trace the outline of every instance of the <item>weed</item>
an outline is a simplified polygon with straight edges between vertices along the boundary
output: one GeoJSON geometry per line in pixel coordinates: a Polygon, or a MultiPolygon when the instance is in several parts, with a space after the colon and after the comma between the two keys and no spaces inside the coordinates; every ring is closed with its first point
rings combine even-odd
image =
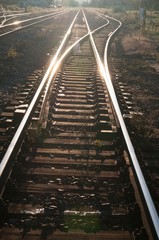
{"type": "Polygon", "coordinates": [[[16,58],[17,54],[16,48],[15,50],[12,46],[8,51],[7,54],[8,59],[9,58],[14,58],[12,59],[16,58]]]}

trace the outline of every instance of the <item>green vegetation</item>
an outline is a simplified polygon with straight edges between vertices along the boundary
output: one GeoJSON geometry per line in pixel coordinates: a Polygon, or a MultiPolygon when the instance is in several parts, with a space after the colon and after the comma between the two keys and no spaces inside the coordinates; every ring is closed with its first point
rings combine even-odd
{"type": "Polygon", "coordinates": [[[18,55],[17,54],[16,48],[15,50],[12,46],[8,51],[7,53],[7,57],[10,58],[14,58],[18,55]]]}
{"type": "Polygon", "coordinates": [[[67,231],[77,230],[81,230],[88,233],[94,233],[100,230],[101,228],[101,220],[99,215],[90,215],[92,214],[81,215],[80,213],[76,213],[78,214],[66,215],[64,217],[64,223],[65,221],[64,229],[67,231]]]}

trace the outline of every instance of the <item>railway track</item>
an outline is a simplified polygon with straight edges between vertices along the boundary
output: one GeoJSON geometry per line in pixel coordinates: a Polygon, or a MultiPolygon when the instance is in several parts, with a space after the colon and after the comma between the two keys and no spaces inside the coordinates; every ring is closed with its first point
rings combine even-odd
{"type": "Polygon", "coordinates": [[[93,12],[84,12],[80,10],[75,17],[49,67],[43,77],[42,71],[35,72],[28,80],[23,90],[6,110],[1,115],[1,145],[2,159],[0,167],[1,175],[0,183],[1,191],[1,224],[0,239],[66,239],[146,239],[157,239],[157,234],[155,222],[151,215],[151,209],[147,209],[147,202],[143,199],[143,195],[137,179],[138,175],[134,170],[132,155],[129,151],[129,146],[126,146],[127,140],[123,138],[121,121],[112,97],[104,66],[104,55],[105,43],[120,25],[119,21],[93,12]],[[10,144],[10,133],[12,139],[10,144]]]}
{"type": "Polygon", "coordinates": [[[31,27],[42,22],[47,21],[51,19],[55,19],[59,17],[59,16],[63,14],[68,13],[68,10],[63,10],[59,11],[55,11],[46,14],[42,13],[31,16],[27,13],[19,14],[8,15],[7,18],[4,14],[5,19],[2,22],[0,26],[0,37],[3,37],[9,34],[11,34],[20,30],[22,30],[26,28],[31,27]],[[29,18],[27,17],[30,16],[29,18]]]}

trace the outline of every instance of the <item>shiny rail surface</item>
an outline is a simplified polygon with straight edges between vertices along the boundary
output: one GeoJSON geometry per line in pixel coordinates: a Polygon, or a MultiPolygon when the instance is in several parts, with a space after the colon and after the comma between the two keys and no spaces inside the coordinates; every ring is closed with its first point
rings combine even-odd
{"type": "Polygon", "coordinates": [[[159,217],[154,204],[153,202],[145,180],[139,164],[135,151],[128,132],[125,122],[118,103],[117,99],[112,82],[108,66],[108,55],[109,41],[111,41],[111,37],[117,32],[122,25],[121,21],[116,20],[119,22],[119,28],[118,28],[112,33],[110,35],[106,44],[104,58],[104,60],[106,75],[105,79],[111,99],[119,121],[120,125],[129,153],[130,154],[134,169],[138,179],[140,187],[142,190],[143,195],[149,212],[155,229],[158,239],[159,237],[159,217]]]}
{"type": "MultiPolygon", "coordinates": [[[[105,48],[104,59],[104,63],[105,67],[103,70],[103,77],[105,80],[110,96],[112,102],[117,115],[118,120],[127,146],[135,171],[141,190],[142,188],[142,192],[145,201],[155,229],[157,238],[159,238],[159,217],[154,204],[150,193],[145,180],[141,169],[138,160],[132,143],[121,111],[119,105],[115,92],[112,82],[111,77],[109,70],[108,63],[108,51],[110,44],[111,38],[115,36],[112,36],[119,30],[122,25],[122,22],[116,19],[112,18],[114,21],[115,19],[118,23],[119,21],[119,26],[115,31],[111,33],[107,41],[105,48]]],[[[109,16],[105,16],[102,14],[103,17],[108,17],[106,18],[111,19],[109,16]]]]}
{"type": "Polygon", "coordinates": [[[57,52],[53,58],[43,79],[40,85],[37,90],[37,91],[24,116],[9,146],[7,151],[0,164],[0,177],[2,177],[2,173],[3,174],[9,160],[14,152],[16,148],[19,143],[19,140],[24,132],[27,124],[30,119],[32,114],[34,110],[41,93],[49,78],[50,80],[50,74],[51,76],[51,80],[53,76],[51,74],[54,72],[56,73],[57,69],[57,65],[55,69],[54,66],[67,40],[71,32],[71,30],[75,21],[77,17],[78,13],[77,14],[74,19],[67,32],[65,35],[63,40],[57,52]]]}
{"type": "MultiPolygon", "coordinates": [[[[110,73],[108,65],[108,51],[110,44],[111,38],[115,36],[113,35],[119,30],[122,25],[122,22],[118,20],[105,15],[101,14],[102,17],[106,17],[106,18],[115,20],[119,23],[119,27],[116,29],[111,33],[110,34],[105,47],[104,60],[104,68],[102,70],[103,77],[107,86],[113,106],[117,115],[118,120],[125,140],[135,171],[141,190],[142,188],[142,192],[145,201],[155,229],[157,237],[159,238],[159,217],[154,204],[150,193],[145,180],[141,169],[138,160],[132,143],[121,111],[119,105],[114,88],[112,82],[110,73]]],[[[99,65],[103,66],[101,60],[100,62],[99,55],[98,57],[99,61],[99,65]]],[[[96,51],[96,55],[98,55],[98,54],[96,51]]],[[[92,40],[93,42],[93,38],[91,38],[92,40]]]]}
{"type": "Polygon", "coordinates": [[[8,14],[4,13],[3,14],[0,18],[4,18],[3,19],[1,22],[0,27],[3,27],[4,24],[5,26],[7,22],[11,20],[12,20],[17,17],[22,16],[30,15],[30,13],[26,13],[22,12],[23,13],[14,13],[10,14],[12,13],[8,14]]]}
{"type": "MultiPolygon", "coordinates": [[[[119,181],[119,185],[126,185],[125,181],[129,175],[127,171],[130,171],[129,156],[124,157],[126,164],[123,174],[121,170],[123,162],[114,159],[115,155],[113,135],[117,133],[116,118],[117,117],[124,135],[128,150],[127,154],[131,156],[139,181],[145,184],[139,165],[136,166],[137,159],[131,142],[119,107],[111,80],[107,63],[107,53],[111,38],[121,26],[121,22],[110,17],[99,14],[107,22],[94,30],[88,22],[89,11],[85,13],[83,9],[78,11],[46,73],[13,138],[0,165],[1,177],[0,182],[2,195],[4,192],[4,186],[11,173],[12,166],[8,170],[8,164],[11,158],[16,157],[27,124],[29,125],[38,101],[45,86],[45,91],[39,119],[46,129],[48,135],[43,143],[38,143],[35,159],[33,159],[33,166],[29,169],[25,163],[21,173],[28,179],[28,183],[24,183],[22,178],[17,191],[41,192],[38,176],[42,171],[42,175],[47,176],[51,185],[43,184],[44,191],[53,192],[62,199],[62,194],[67,195],[68,191],[69,202],[73,204],[71,197],[75,199],[75,192],[81,191],[76,200],[82,198],[82,193],[85,202],[90,201],[93,206],[93,211],[83,210],[81,214],[102,215],[102,221],[108,221],[107,217],[111,219],[112,225],[114,224],[112,210],[107,201],[106,191],[109,191],[110,178],[114,182],[119,181]],[[97,33],[109,26],[109,23],[112,19],[117,22],[117,27],[109,32],[104,56],[104,62],[101,60],[102,48],[96,46],[101,36],[97,33]],[[87,29],[84,35],[74,42],[73,38],[69,41],[69,36],[74,35],[73,28],[82,12],[87,29]],[[95,62],[88,49],[89,44],[87,42],[88,36],[95,56],[95,62]],[[72,61],[78,62],[81,58],[83,73],[81,73],[78,68],[72,61]],[[46,165],[52,164],[52,160],[57,167],[49,169],[46,165]],[[94,78],[101,79],[100,75],[104,81],[104,87],[101,81],[94,82],[94,78]],[[47,114],[45,110],[49,100],[51,105],[47,114]],[[99,191],[98,194],[89,194],[94,186],[94,192],[99,191]],[[51,182],[52,176],[60,183],[51,182]],[[98,180],[92,184],[92,177],[98,178],[98,180]],[[73,52],[72,60],[66,58],[73,52]],[[60,66],[62,69],[60,74],[56,75],[60,66]],[[44,167],[39,166],[46,160],[44,167]],[[113,115],[114,108],[116,113],[115,119],[113,115]],[[33,178],[37,184],[32,184],[33,178]],[[108,216],[102,214],[108,211],[108,216]],[[85,180],[81,183],[82,175],[85,180]],[[98,70],[95,71],[97,61],[98,70]],[[62,66],[64,59],[67,62],[62,66]],[[88,62],[88,58],[91,63],[89,66],[88,62]],[[97,71],[96,76],[92,74],[97,71]],[[110,106],[113,104],[113,111],[110,106]],[[49,95],[52,90],[51,98],[49,95]],[[64,53],[64,45],[66,49],[64,53]],[[112,103],[108,103],[110,99],[112,103]]],[[[131,219],[131,210],[125,202],[124,208],[121,202],[121,212],[123,211],[123,217],[125,224],[122,231],[116,231],[115,226],[111,228],[110,233],[106,232],[95,232],[96,239],[104,239],[108,237],[111,239],[136,239],[135,231],[131,234],[127,231],[126,222],[127,211],[130,211],[128,215],[131,219]]],[[[149,210],[158,237],[158,226],[155,209],[152,203],[149,210]]],[[[65,199],[63,203],[65,207],[64,215],[67,217],[78,214],[81,212],[74,209],[70,210],[65,199]]],[[[58,239],[73,239],[74,233],[69,235],[55,232],[54,236],[58,239]]],[[[118,214],[122,218],[120,211],[113,203],[114,219],[118,219],[118,214]]],[[[88,239],[94,239],[94,235],[83,234],[75,234],[78,239],[82,239],[87,235],[88,239]]],[[[146,185],[143,185],[143,194],[149,194],[146,189],[146,185]]],[[[30,232],[29,239],[37,239],[30,232]]],[[[119,193],[117,188],[118,197],[122,199],[119,193]]],[[[142,236],[146,236],[143,229],[142,236]]],[[[40,210],[45,213],[45,208],[40,210]]],[[[18,214],[18,208],[14,215],[18,214]]],[[[136,177],[132,177],[134,182],[136,177]]],[[[136,205],[134,209],[139,209],[136,205]]],[[[105,223],[102,227],[107,227],[105,223]]],[[[24,228],[24,238],[26,233],[24,228]]],[[[148,201],[151,200],[148,195],[148,201]]]]}
{"type": "Polygon", "coordinates": [[[54,18],[56,18],[63,14],[68,13],[68,10],[63,10],[61,11],[55,12],[48,14],[44,14],[46,15],[39,16],[32,18],[31,18],[24,20],[19,20],[12,22],[14,23],[6,24],[2,23],[2,25],[0,25],[0,33],[0,37],[4,37],[8,35],[24,29],[30,27],[34,26],[35,25],[51,19],[54,18]],[[11,30],[6,30],[9,28],[11,28],[11,30]],[[28,22],[31,22],[27,24],[24,24],[28,22]],[[1,32],[2,30],[3,32],[2,34],[1,32]],[[39,20],[40,19],[42,20],[39,20]]]}

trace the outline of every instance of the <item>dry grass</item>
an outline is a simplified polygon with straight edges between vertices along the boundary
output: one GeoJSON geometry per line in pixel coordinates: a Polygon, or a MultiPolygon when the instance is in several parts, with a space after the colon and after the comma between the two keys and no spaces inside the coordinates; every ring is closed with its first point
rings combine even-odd
{"type": "Polygon", "coordinates": [[[157,139],[159,131],[159,117],[158,102],[159,98],[158,93],[159,92],[158,77],[159,58],[158,41],[157,37],[158,33],[154,32],[150,34],[144,33],[140,34],[140,29],[136,28],[135,22],[133,25],[129,25],[126,30],[122,36],[121,41],[123,51],[124,49],[125,58],[123,62],[123,77],[128,86],[129,91],[132,95],[133,100],[136,104],[136,108],[144,114],[135,117],[132,119],[132,123],[138,130],[139,136],[141,136],[143,141],[144,145],[146,140],[146,148],[148,145],[148,143],[154,143],[153,146],[157,150],[159,147],[154,140],[157,139]]]}
{"type": "Polygon", "coordinates": [[[139,35],[140,34],[130,34],[128,35],[127,35],[123,38],[122,43],[125,53],[130,54],[141,54],[152,55],[152,53],[155,53],[155,49],[153,45],[152,45],[150,41],[147,37],[139,35]]]}

